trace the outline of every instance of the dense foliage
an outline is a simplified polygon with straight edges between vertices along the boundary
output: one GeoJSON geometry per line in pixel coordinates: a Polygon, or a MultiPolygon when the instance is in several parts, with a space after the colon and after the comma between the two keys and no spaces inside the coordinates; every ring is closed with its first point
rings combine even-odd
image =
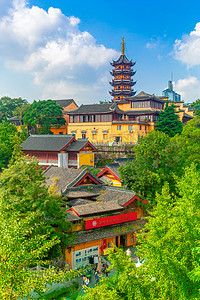
{"type": "Polygon", "coordinates": [[[139,242],[137,254],[141,257],[146,258],[146,262],[141,267],[137,268],[130,258],[128,258],[123,250],[117,250],[116,254],[111,252],[109,258],[116,271],[113,277],[106,279],[101,279],[100,283],[95,289],[87,289],[87,293],[85,299],[91,300],[116,299],[125,299],[150,300],[161,299],[170,300],[174,299],[179,300],[200,299],[200,279],[199,272],[200,268],[199,241],[200,205],[200,175],[193,164],[190,168],[186,167],[185,172],[182,178],[178,180],[177,187],[180,196],[172,197],[169,191],[169,187],[167,183],[163,187],[161,194],[157,194],[157,205],[151,213],[143,231],[137,235],[139,242]]]}
{"type": "Polygon", "coordinates": [[[198,99],[194,102],[193,102],[191,106],[194,110],[195,117],[196,116],[200,116],[200,99],[198,99]]]}
{"type": "Polygon", "coordinates": [[[160,113],[157,121],[155,127],[155,129],[161,131],[165,133],[171,137],[176,136],[174,135],[179,134],[181,133],[183,128],[183,124],[179,119],[179,117],[175,109],[177,107],[173,104],[169,105],[167,101],[165,108],[164,107],[164,111],[160,111],[160,113]]]}
{"type": "Polygon", "coordinates": [[[4,121],[2,120],[7,120],[7,118],[10,118],[14,116],[13,111],[18,107],[22,107],[20,106],[26,105],[28,104],[27,100],[20,98],[15,98],[13,99],[9,97],[2,97],[0,100],[0,122],[4,121]]]}
{"type": "Polygon", "coordinates": [[[198,169],[200,166],[200,158],[199,154],[200,148],[200,118],[198,117],[188,122],[181,134],[171,138],[163,132],[159,131],[152,131],[145,137],[140,140],[140,144],[134,147],[135,155],[135,159],[132,163],[128,162],[126,166],[120,168],[121,177],[124,184],[130,189],[134,191],[143,198],[146,198],[151,206],[155,206],[156,192],[160,193],[165,182],[168,182],[170,191],[170,192],[177,195],[176,182],[176,178],[179,178],[183,174],[185,166],[190,166],[192,162],[196,163],[198,169]]]}
{"type": "Polygon", "coordinates": [[[5,121],[4,120],[1,124],[0,122],[0,172],[3,168],[7,167],[12,156],[14,148],[17,144],[19,144],[24,141],[25,138],[26,140],[26,134],[24,130],[22,130],[22,133],[19,133],[14,125],[9,123],[5,121]]]}
{"type": "Polygon", "coordinates": [[[29,162],[27,164],[26,157],[18,157],[10,167],[4,170],[0,176],[0,196],[5,212],[10,212],[17,213],[20,219],[26,218],[32,212],[36,213],[37,217],[32,224],[33,227],[31,236],[49,234],[52,240],[56,239],[59,243],[48,251],[48,258],[53,258],[59,256],[72,239],[72,234],[70,230],[71,224],[66,218],[66,213],[64,209],[62,209],[63,204],[60,196],[57,196],[49,193],[47,188],[44,184],[45,180],[41,168],[36,160],[29,158],[29,162]],[[36,220],[43,226],[36,226],[36,220]]]}
{"type": "Polygon", "coordinates": [[[33,102],[26,111],[25,115],[23,117],[24,124],[26,124],[33,128],[34,130],[40,134],[51,134],[51,127],[58,127],[64,126],[66,121],[65,120],[62,116],[62,108],[61,106],[56,104],[56,101],[52,100],[42,100],[44,101],[33,102]]]}

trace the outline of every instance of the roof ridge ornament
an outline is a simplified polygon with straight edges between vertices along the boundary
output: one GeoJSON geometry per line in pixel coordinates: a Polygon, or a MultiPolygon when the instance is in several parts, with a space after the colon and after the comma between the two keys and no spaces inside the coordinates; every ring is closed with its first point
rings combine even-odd
{"type": "Polygon", "coordinates": [[[121,46],[122,44],[121,49],[122,55],[124,55],[125,45],[124,41],[124,37],[122,37],[122,41],[121,46]]]}

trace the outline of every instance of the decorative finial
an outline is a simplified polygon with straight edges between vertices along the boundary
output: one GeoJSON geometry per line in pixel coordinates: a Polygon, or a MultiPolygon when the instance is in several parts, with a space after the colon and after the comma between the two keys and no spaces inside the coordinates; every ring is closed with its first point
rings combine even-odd
{"type": "Polygon", "coordinates": [[[122,54],[123,56],[124,54],[125,45],[124,47],[125,44],[124,41],[124,37],[122,37],[122,44],[121,42],[122,46],[121,48],[122,54]]]}

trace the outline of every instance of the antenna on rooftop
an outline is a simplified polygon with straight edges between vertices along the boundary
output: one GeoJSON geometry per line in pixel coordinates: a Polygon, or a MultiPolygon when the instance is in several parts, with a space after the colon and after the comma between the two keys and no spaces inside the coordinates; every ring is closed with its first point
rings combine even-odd
{"type": "Polygon", "coordinates": [[[171,81],[173,81],[173,72],[171,72],[171,81]]]}

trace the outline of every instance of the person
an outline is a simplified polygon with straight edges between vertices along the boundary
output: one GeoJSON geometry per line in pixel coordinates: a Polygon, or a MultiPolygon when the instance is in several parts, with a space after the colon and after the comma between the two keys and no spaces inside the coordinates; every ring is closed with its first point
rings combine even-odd
{"type": "Polygon", "coordinates": [[[85,284],[88,288],[90,280],[89,279],[87,276],[85,280],[85,284]]]}
{"type": "Polygon", "coordinates": [[[96,271],[95,273],[96,285],[98,284],[100,278],[98,272],[96,271]]]}
{"type": "Polygon", "coordinates": [[[87,284],[85,283],[87,282],[85,282],[87,278],[85,274],[84,273],[82,280],[83,278],[83,285],[87,284]]]}
{"type": "Polygon", "coordinates": [[[105,268],[105,274],[107,278],[108,276],[108,272],[107,268],[108,270],[108,265],[106,263],[105,268]]]}

